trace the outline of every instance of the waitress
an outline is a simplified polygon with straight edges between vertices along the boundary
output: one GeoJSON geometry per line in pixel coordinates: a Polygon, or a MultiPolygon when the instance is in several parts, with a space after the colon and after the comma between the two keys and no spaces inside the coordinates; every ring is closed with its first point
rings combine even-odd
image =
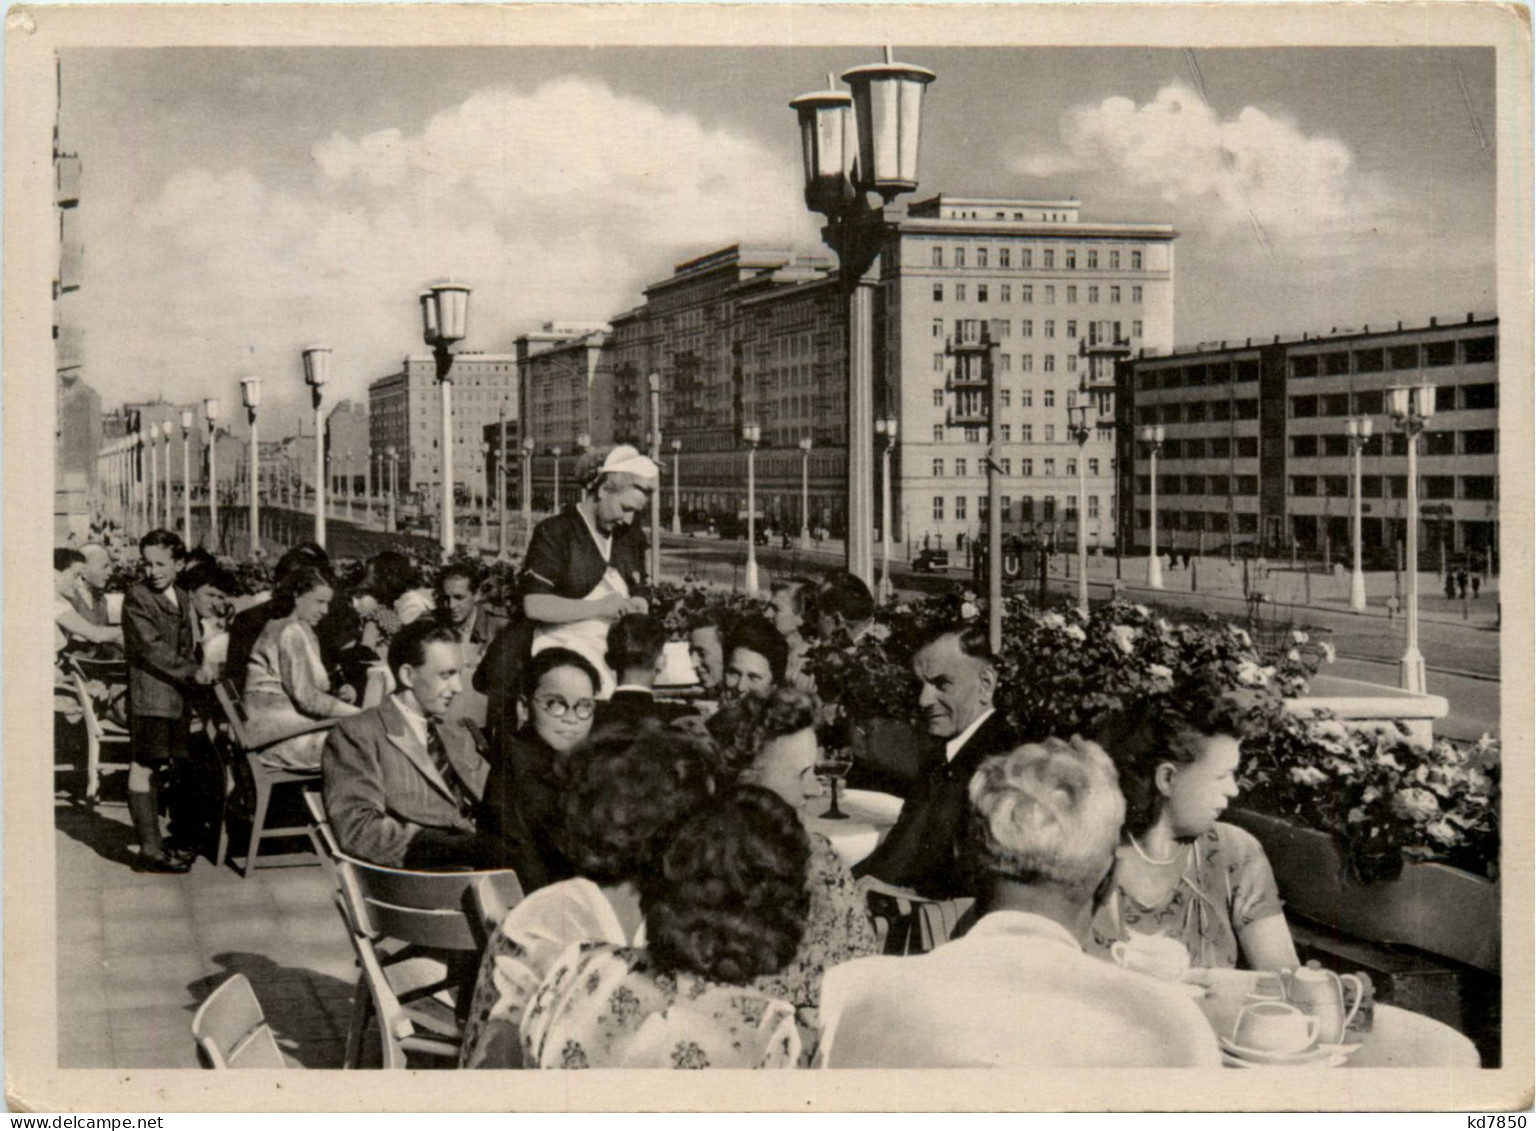
{"type": "Polygon", "coordinates": [[[648,612],[646,565],[647,543],[643,530],[633,521],[647,506],[660,478],[657,465],[630,445],[618,445],[589,468],[579,469],[583,493],[578,502],[536,525],[522,572],[523,611],[532,631],[531,655],[551,647],[567,647],[587,658],[602,677],[598,697],[606,698],[614,691],[614,676],[604,663],[609,627],[623,615],[648,612]]]}

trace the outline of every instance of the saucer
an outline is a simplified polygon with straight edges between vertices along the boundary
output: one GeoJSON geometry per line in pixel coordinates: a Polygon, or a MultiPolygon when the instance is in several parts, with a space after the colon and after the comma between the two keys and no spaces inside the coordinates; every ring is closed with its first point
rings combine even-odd
{"type": "Polygon", "coordinates": [[[1329,1062],[1337,1058],[1339,1065],[1347,1061],[1347,1054],[1342,1053],[1338,1046],[1316,1046],[1296,1052],[1273,1052],[1249,1048],[1237,1045],[1224,1036],[1218,1036],[1218,1041],[1224,1057],[1242,1061],[1246,1067],[1267,1066],[1329,1066],[1329,1062]]]}
{"type": "Polygon", "coordinates": [[[1222,1051],[1222,1063],[1226,1068],[1259,1069],[1273,1067],[1330,1068],[1341,1067],[1346,1064],[1348,1058],[1343,1055],[1332,1055],[1324,1059],[1302,1060],[1277,1063],[1261,1063],[1244,1059],[1222,1051]]]}

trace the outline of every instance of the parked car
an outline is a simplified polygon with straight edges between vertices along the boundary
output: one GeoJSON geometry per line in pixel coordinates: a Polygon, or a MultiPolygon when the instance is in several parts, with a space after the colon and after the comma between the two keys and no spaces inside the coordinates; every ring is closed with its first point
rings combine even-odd
{"type": "Polygon", "coordinates": [[[917,554],[912,563],[911,568],[914,572],[928,572],[945,571],[950,568],[950,558],[949,551],[941,549],[924,549],[917,554]]]}

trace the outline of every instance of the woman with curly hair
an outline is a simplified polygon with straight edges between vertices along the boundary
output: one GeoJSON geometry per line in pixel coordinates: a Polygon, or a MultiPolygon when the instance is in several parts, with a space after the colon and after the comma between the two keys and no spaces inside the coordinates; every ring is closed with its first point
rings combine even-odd
{"type": "Polygon", "coordinates": [[[555,960],[573,943],[591,940],[624,947],[636,941],[642,930],[640,882],[658,869],[660,855],[683,820],[706,805],[715,792],[718,758],[711,747],[651,723],[630,727],[616,726],[560,755],[556,764],[561,821],[559,832],[560,848],[576,875],[536,890],[511,910],[490,941],[483,960],[462,1044],[461,1066],[475,1068],[522,1067],[520,1030],[524,1009],[555,960]]]}
{"type": "MultiPolygon", "coordinates": [[[[814,726],[817,720],[816,700],[801,690],[779,687],[766,700],[748,696],[731,702],[709,719],[705,726],[720,751],[726,771],[738,784],[762,787],[784,799],[804,822],[810,805],[822,799],[822,789],[815,775],[818,747],[814,726]]],[[[814,1052],[823,971],[852,959],[878,952],[878,940],[865,903],[848,868],[824,834],[807,829],[811,848],[808,879],[810,900],[806,932],[796,955],[783,969],[758,981],[758,989],[794,1004],[807,1058],[814,1052]]]]}
{"type": "Polygon", "coordinates": [[[810,900],[805,880],[810,849],[794,809],[766,789],[743,787],[692,816],[668,843],[656,872],[643,881],[641,903],[649,943],[643,948],[596,942],[574,945],[558,958],[522,1018],[525,1061],[543,1068],[793,1068],[799,1063],[801,1046],[791,1005],[760,989],[761,982],[790,962],[800,943],[810,900]]]}
{"type": "Polygon", "coordinates": [[[1107,955],[1113,943],[1134,933],[1164,935],[1183,941],[1196,968],[1243,966],[1260,970],[1294,969],[1300,965],[1270,865],[1260,844],[1246,831],[1218,819],[1236,795],[1241,743],[1251,729],[1238,701],[1205,678],[1197,678],[1149,700],[1133,703],[1100,721],[1093,736],[1114,761],[1126,802],[1126,816],[1111,890],[1095,917],[1089,949],[1107,955]]]}

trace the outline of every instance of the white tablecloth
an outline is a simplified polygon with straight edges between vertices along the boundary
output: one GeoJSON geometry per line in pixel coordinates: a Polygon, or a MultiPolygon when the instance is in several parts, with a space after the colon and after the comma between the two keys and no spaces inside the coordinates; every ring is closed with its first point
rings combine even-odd
{"type": "MultiPolygon", "coordinates": [[[[839,808],[850,816],[842,820],[830,820],[814,815],[809,822],[811,828],[827,837],[844,863],[851,868],[873,852],[896,821],[902,805],[901,799],[891,795],[870,791],[839,789],[839,808]]],[[[824,812],[830,803],[830,798],[824,803],[820,803],[812,812],[824,812]]]]}

